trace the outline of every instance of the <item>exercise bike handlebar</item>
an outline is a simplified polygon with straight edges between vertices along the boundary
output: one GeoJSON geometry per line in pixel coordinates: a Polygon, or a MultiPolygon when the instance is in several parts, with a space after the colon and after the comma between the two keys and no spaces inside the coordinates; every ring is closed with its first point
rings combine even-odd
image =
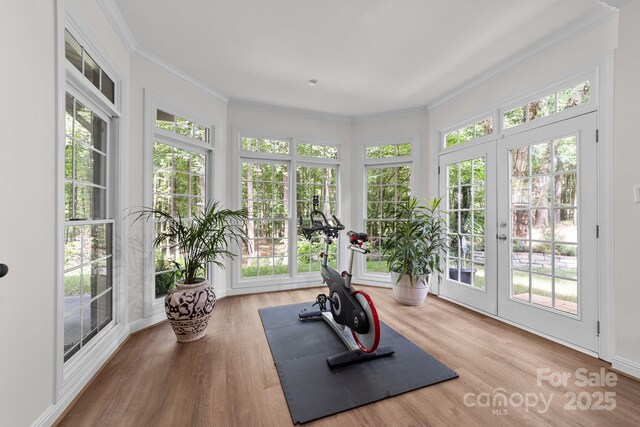
{"type": "Polygon", "coordinates": [[[310,218],[312,226],[310,227],[302,227],[303,221],[302,217],[299,219],[301,230],[307,239],[310,239],[313,233],[320,232],[331,237],[337,237],[339,232],[340,231],[345,229],[345,227],[334,214],[332,218],[335,224],[331,224],[323,212],[315,209],[310,213],[310,218]]]}

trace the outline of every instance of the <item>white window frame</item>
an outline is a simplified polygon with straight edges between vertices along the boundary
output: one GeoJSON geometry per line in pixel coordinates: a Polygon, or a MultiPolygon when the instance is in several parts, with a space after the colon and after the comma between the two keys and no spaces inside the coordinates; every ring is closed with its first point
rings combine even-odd
{"type": "MultiPolygon", "coordinates": [[[[358,193],[360,200],[358,201],[361,208],[358,213],[357,222],[362,231],[367,232],[364,228],[367,217],[367,169],[373,167],[385,167],[410,166],[411,170],[411,176],[410,181],[412,197],[419,197],[420,193],[418,174],[415,167],[420,163],[420,146],[418,142],[421,139],[416,135],[411,136],[400,136],[383,139],[367,141],[361,145],[359,157],[363,167],[360,175],[361,189],[358,193]],[[411,146],[411,154],[408,156],[403,156],[383,158],[367,158],[366,153],[369,147],[381,146],[399,144],[404,144],[408,142],[411,146]]],[[[366,262],[364,256],[358,256],[354,258],[355,267],[354,271],[355,280],[376,285],[381,285],[390,286],[390,273],[376,273],[366,272],[366,262]]]]}
{"type": "MultiPolygon", "coordinates": [[[[288,209],[289,215],[288,257],[289,261],[289,273],[285,275],[279,275],[251,278],[242,278],[242,257],[240,256],[233,262],[231,288],[227,290],[227,295],[239,294],[257,291],[293,289],[300,287],[318,286],[321,280],[319,272],[297,272],[297,252],[298,220],[295,216],[297,203],[297,184],[295,176],[298,166],[315,166],[320,167],[335,166],[337,170],[336,190],[337,212],[333,213],[340,219],[343,211],[341,194],[342,170],[342,164],[344,145],[339,141],[334,140],[330,141],[304,136],[282,134],[266,131],[233,127],[232,132],[232,151],[235,182],[233,193],[233,206],[239,209],[242,205],[241,187],[242,177],[242,164],[243,160],[273,161],[287,164],[289,168],[289,180],[288,184],[290,193],[288,209]],[[290,142],[289,154],[278,154],[246,151],[242,150],[242,138],[255,138],[285,140],[290,142]],[[297,155],[297,144],[311,144],[331,146],[336,147],[338,151],[337,159],[297,155]]],[[[338,267],[343,257],[342,250],[338,245],[337,258],[338,267]]],[[[334,244],[339,245],[339,241],[335,240],[334,244]]]]}
{"type": "Polygon", "coordinates": [[[113,66],[114,62],[99,43],[98,39],[65,2],[58,2],[56,6],[56,55],[58,59],[56,70],[56,204],[56,240],[55,263],[56,268],[54,321],[55,329],[55,350],[54,403],[69,402],[81,388],[126,338],[128,332],[127,317],[124,294],[124,280],[128,227],[124,224],[123,204],[127,178],[126,158],[122,154],[126,139],[125,128],[127,82],[122,71],[113,66]],[[112,322],[94,337],[65,363],[63,351],[64,347],[64,241],[65,217],[65,100],[67,91],[104,120],[108,125],[107,192],[107,214],[113,223],[112,260],[112,322]],[[113,79],[115,85],[114,104],[65,58],[65,28],[91,56],[94,61],[113,79]]]}
{"type": "Polygon", "coordinates": [[[470,117],[468,119],[457,122],[444,128],[438,132],[438,147],[440,153],[453,152],[474,145],[478,145],[491,140],[496,139],[499,129],[496,127],[500,125],[498,120],[497,111],[493,110],[486,111],[482,114],[478,114],[470,117]],[[458,130],[466,125],[474,124],[479,121],[486,119],[491,117],[493,129],[492,133],[447,147],[445,137],[448,133],[458,130]]]}
{"type": "Polygon", "coordinates": [[[598,110],[599,100],[599,83],[598,70],[592,68],[591,70],[568,77],[560,78],[553,82],[533,91],[528,91],[524,94],[520,94],[500,104],[498,111],[498,122],[494,122],[494,133],[501,136],[506,136],[521,132],[573,117],[593,111],[598,110]],[[558,91],[581,83],[587,80],[590,80],[590,97],[589,102],[558,112],[505,129],[504,128],[504,113],[527,104],[531,102],[558,91]]]}
{"type": "MultiPolygon", "coordinates": [[[[210,202],[214,196],[213,186],[214,182],[216,134],[218,127],[214,121],[200,116],[191,112],[172,101],[145,89],[144,94],[145,103],[144,130],[144,207],[152,207],[153,201],[153,178],[154,174],[153,159],[154,142],[173,146],[205,155],[207,164],[205,171],[205,203],[210,202]],[[209,131],[209,142],[207,143],[157,127],[156,124],[157,110],[161,110],[206,127],[209,131]]],[[[153,322],[164,319],[164,296],[155,298],[155,251],[152,243],[155,233],[153,220],[144,220],[144,258],[145,262],[144,271],[144,318],[152,318],[153,322]]],[[[208,266],[208,276],[213,280],[213,268],[208,266]]]]}

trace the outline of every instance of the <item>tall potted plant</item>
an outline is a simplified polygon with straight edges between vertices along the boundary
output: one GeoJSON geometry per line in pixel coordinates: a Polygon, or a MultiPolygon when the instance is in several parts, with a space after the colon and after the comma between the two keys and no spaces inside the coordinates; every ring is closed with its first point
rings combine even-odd
{"type": "Polygon", "coordinates": [[[236,210],[222,209],[219,202],[210,202],[202,212],[195,213],[192,218],[186,218],[161,209],[145,208],[133,213],[138,215],[134,222],[140,219],[155,220],[164,223],[152,243],[155,248],[168,248],[178,252],[179,258],[173,261],[177,276],[183,278],[165,298],[165,311],[179,342],[190,342],[202,338],[206,333],[206,329],[213,310],[216,299],[213,289],[205,278],[208,264],[212,263],[224,268],[223,259],[235,259],[236,254],[230,250],[232,245],[238,245],[247,241],[245,228],[247,217],[246,209],[236,210]]]}
{"type": "Polygon", "coordinates": [[[431,287],[430,278],[432,273],[436,271],[442,273],[441,254],[448,247],[445,233],[446,227],[446,222],[439,210],[441,199],[431,199],[424,205],[419,204],[417,198],[413,197],[406,202],[398,206],[395,219],[394,230],[383,242],[383,254],[387,259],[387,263],[391,276],[392,287],[396,300],[406,305],[419,305],[423,303],[431,287]]]}

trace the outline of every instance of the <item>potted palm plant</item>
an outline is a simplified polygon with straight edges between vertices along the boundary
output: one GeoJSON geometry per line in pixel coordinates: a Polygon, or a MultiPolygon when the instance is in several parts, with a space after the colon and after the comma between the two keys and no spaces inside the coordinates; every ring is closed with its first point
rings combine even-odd
{"type": "Polygon", "coordinates": [[[430,278],[432,273],[436,271],[442,273],[441,254],[447,248],[446,231],[446,222],[439,210],[441,199],[431,199],[424,205],[419,204],[417,198],[412,197],[405,203],[400,204],[397,209],[394,226],[394,231],[383,241],[383,256],[387,259],[387,263],[391,276],[391,281],[395,299],[401,303],[409,305],[419,305],[423,303],[431,287],[430,278]]]}
{"type": "Polygon", "coordinates": [[[165,298],[165,311],[179,342],[190,342],[202,338],[206,333],[206,329],[213,310],[216,299],[214,291],[206,279],[207,266],[211,263],[224,268],[223,259],[235,259],[236,254],[230,250],[231,246],[247,242],[245,227],[248,213],[245,209],[237,210],[222,209],[219,202],[211,202],[201,212],[197,212],[189,219],[161,209],[147,208],[134,212],[137,216],[134,222],[140,219],[154,220],[162,224],[152,244],[156,248],[168,248],[177,251],[180,256],[173,263],[178,277],[183,278],[165,298]]]}

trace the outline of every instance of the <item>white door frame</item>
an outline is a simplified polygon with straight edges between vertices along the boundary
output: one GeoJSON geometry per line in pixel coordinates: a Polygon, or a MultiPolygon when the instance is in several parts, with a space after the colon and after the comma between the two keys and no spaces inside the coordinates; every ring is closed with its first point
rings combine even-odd
{"type": "MultiPolygon", "coordinates": [[[[514,95],[508,95],[489,105],[482,108],[486,111],[493,110],[499,112],[501,107],[523,97],[535,99],[535,94],[556,85],[559,81],[588,72],[592,72],[593,80],[598,85],[593,87],[598,95],[592,99],[591,105],[579,113],[598,111],[599,145],[599,164],[598,168],[599,184],[598,214],[599,218],[600,234],[598,241],[598,287],[599,297],[598,308],[600,315],[600,336],[598,358],[612,363],[614,355],[614,296],[613,285],[615,281],[614,262],[614,243],[615,227],[613,214],[614,196],[614,52],[612,51],[536,84],[529,84],[526,89],[514,95]]],[[[429,124],[431,131],[429,154],[432,163],[428,173],[428,189],[433,194],[437,194],[439,186],[438,182],[437,159],[442,149],[444,130],[455,127],[450,123],[435,123],[430,117],[429,124]]],[[[570,344],[518,325],[518,327],[569,347],[576,348],[570,344]]],[[[438,282],[434,281],[432,292],[439,294],[438,282]]],[[[495,129],[497,139],[503,138],[501,128],[495,129]]],[[[487,314],[468,305],[453,301],[472,310],[487,314]]],[[[495,316],[488,316],[509,324],[513,323],[495,316]]],[[[579,112],[575,111],[563,118],[576,116],[579,112]]],[[[548,122],[554,122],[561,118],[550,118],[548,122]]],[[[442,108],[438,107],[429,110],[431,118],[431,112],[442,108]]],[[[463,149],[454,145],[450,150],[463,149]]],[[[440,274],[437,279],[443,279],[440,274]]]]}

